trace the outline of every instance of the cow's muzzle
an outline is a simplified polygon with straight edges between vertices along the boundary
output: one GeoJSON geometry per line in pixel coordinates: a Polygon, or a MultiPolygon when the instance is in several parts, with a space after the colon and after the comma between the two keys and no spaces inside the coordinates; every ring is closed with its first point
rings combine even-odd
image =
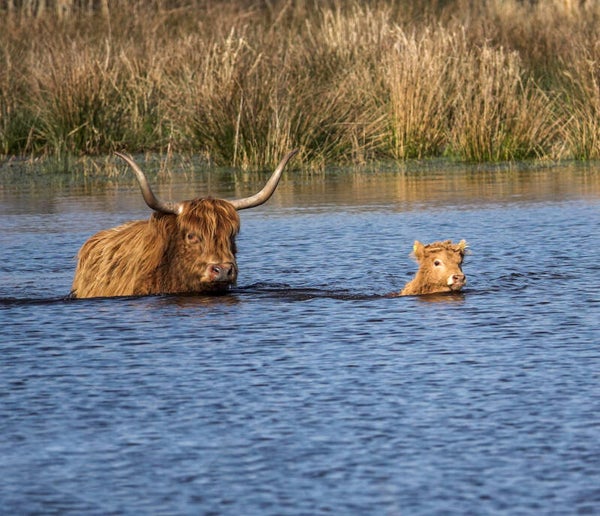
{"type": "Polygon", "coordinates": [[[231,283],[235,281],[237,276],[237,272],[235,264],[231,262],[226,262],[224,263],[210,264],[208,267],[207,274],[209,281],[214,282],[220,282],[231,283]]]}

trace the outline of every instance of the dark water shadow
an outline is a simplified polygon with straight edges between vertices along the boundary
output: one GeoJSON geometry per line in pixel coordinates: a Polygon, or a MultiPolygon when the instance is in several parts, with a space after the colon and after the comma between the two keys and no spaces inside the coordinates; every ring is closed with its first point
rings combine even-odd
{"type": "Polygon", "coordinates": [[[236,289],[235,292],[240,296],[250,295],[253,297],[263,297],[295,302],[296,301],[307,301],[317,299],[328,299],[346,301],[359,301],[382,300],[416,299],[420,302],[429,303],[461,303],[465,301],[466,291],[452,292],[414,296],[399,296],[397,292],[371,293],[358,293],[347,290],[319,288],[295,288],[285,284],[259,283],[236,289]]]}
{"type": "Polygon", "coordinates": [[[183,306],[206,306],[214,304],[234,304],[238,302],[236,298],[228,294],[220,294],[218,295],[158,295],[136,296],[101,297],[83,298],[75,298],[68,295],[67,296],[46,298],[24,298],[0,297],[0,307],[37,306],[66,304],[79,305],[91,305],[120,303],[145,302],[143,303],[175,304],[183,306]]]}
{"type": "Polygon", "coordinates": [[[40,298],[25,298],[3,297],[0,298],[0,307],[25,306],[29,305],[33,306],[38,305],[46,305],[63,304],[78,301],[68,296],[61,296],[63,297],[40,298]]]}
{"type": "Polygon", "coordinates": [[[348,290],[340,289],[313,288],[309,287],[297,288],[286,284],[274,283],[257,283],[250,285],[236,288],[231,292],[242,297],[248,296],[278,299],[288,301],[306,301],[316,299],[325,299],[346,300],[350,301],[357,300],[362,300],[381,299],[387,297],[387,294],[370,293],[370,294],[352,292],[348,290]]]}
{"type": "Polygon", "coordinates": [[[300,302],[321,299],[327,299],[345,301],[357,301],[407,299],[415,299],[424,303],[463,303],[468,294],[487,293],[507,289],[507,284],[512,283],[508,288],[513,291],[524,290],[528,285],[523,280],[523,275],[510,274],[500,282],[505,286],[480,291],[469,289],[458,292],[441,293],[416,296],[399,296],[397,292],[369,293],[356,292],[345,289],[334,289],[310,287],[295,287],[282,283],[259,283],[233,288],[226,293],[212,294],[166,294],[143,296],[100,297],[79,299],[68,296],[45,298],[20,298],[6,297],[0,298],[0,307],[36,306],[70,304],[85,305],[123,303],[135,303],[154,304],[160,306],[199,307],[224,306],[232,306],[255,299],[270,299],[291,302],[300,302]]]}
{"type": "Polygon", "coordinates": [[[128,296],[87,298],[79,299],[68,296],[45,298],[26,298],[0,297],[0,307],[31,306],[62,304],[87,304],[131,302],[141,301],[155,303],[162,305],[174,305],[188,307],[197,306],[234,305],[247,300],[257,298],[269,298],[287,301],[304,301],[316,299],[358,300],[381,299],[390,296],[386,293],[382,294],[370,293],[372,294],[357,293],[346,290],[315,288],[294,288],[287,284],[257,283],[248,286],[236,287],[225,293],[213,294],[166,294],[143,296],[128,296]]]}

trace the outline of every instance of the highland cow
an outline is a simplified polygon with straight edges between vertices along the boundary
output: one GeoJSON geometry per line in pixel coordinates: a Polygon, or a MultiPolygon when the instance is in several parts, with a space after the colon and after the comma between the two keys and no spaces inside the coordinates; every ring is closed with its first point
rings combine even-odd
{"type": "Polygon", "coordinates": [[[466,277],[461,268],[467,247],[466,240],[461,240],[458,244],[454,244],[449,240],[441,242],[436,242],[426,245],[418,241],[414,242],[412,257],[417,261],[419,268],[414,278],[408,282],[398,295],[417,295],[452,292],[459,292],[466,284],[466,277]]]}
{"type": "Polygon", "coordinates": [[[71,295],[78,298],[128,296],[159,294],[222,293],[237,281],[236,247],[235,239],[240,227],[240,221],[237,211],[255,207],[267,201],[275,190],[286,164],[298,152],[297,148],[284,157],[262,190],[250,197],[229,201],[207,197],[181,202],[165,202],[157,198],[152,191],[144,174],[131,157],[116,152],[132,169],[136,175],[145,202],[154,212],[148,220],[129,222],[115,228],[101,231],[89,239],[80,249],[71,295]]]}

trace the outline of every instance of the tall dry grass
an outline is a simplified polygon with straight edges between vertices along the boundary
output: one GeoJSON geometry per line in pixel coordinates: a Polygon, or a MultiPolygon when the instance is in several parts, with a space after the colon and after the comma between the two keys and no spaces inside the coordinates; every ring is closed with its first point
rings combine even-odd
{"type": "Polygon", "coordinates": [[[368,3],[331,1],[213,2],[207,0],[99,1],[42,1],[30,2],[0,2],[0,155],[52,156],[104,154],[116,149],[201,154],[216,163],[247,167],[273,165],[288,148],[302,146],[304,161],[317,168],[332,162],[362,163],[373,160],[426,158],[444,156],[469,161],[540,159],[597,159],[600,155],[600,5],[594,2],[491,0],[482,3],[465,0],[382,0],[368,3]]]}

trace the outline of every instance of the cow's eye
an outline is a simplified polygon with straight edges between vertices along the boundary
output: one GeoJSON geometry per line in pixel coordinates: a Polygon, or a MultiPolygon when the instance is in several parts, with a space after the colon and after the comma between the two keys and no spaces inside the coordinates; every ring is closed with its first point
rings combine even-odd
{"type": "Polygon", "coordinates": [[[190,243],[196,243],[200,240],[197,234],[192,232],[188,232],[186,235],[186,240],[190,243]]]}
{"type": "Polygon", "coordinates": [[[441,266],[442,262],[441,261],[436,259],[434,262],[434,265],[437,267],[441,266]]]}

